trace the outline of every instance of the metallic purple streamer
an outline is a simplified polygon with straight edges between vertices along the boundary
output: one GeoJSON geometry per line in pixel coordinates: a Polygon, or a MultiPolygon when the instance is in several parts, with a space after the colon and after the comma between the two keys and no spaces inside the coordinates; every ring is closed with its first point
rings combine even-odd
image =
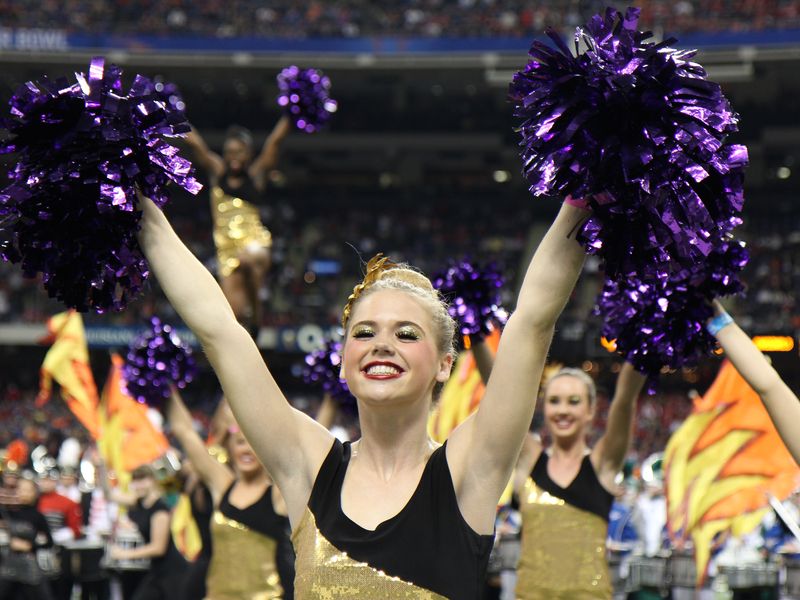
{"type": "Polygon", "coordinates": [[[177,335],[171,326],[163,323],[156,316],[150,319],[150,330],[136,337],[129,347],[123,367],[123,386],[128,394],[139,402],[158,408],[162,406],[170,397],[170,385],[183,389],[193,379],[197,371],[196,363],[191,350],[177,335]]]}
{"type": "Polygon", "coordinates": [[[705,323],[712,315],[710,301],[721,296],[741,293],[744,288],[738,275],[749,259],[743,243],[728,239],[710,254],[705,264],[699,264],[692,268],[672,272],[668,277],[646,280],[634,276],[618,280],[608,279],[596,302],[595,313],[604,317],[603,337],[616,340],[617,351],[642,372],[655,377],[663,366],[675,369],[695,365],[699,359],[710,354],[716,348],[716,340],[705,330],[705,323]]]}
{"type": "Polygon", "coordinates": [[[180,136],[190,131],[183,112],[165,102],[150,79],[137,75],[127,95],[123,93],[121,70],[99,58],[92,59],[87,75],[76,74],[74,83],[66,79],[31,81],[20,87],[10,100],[11,116],[3,121],[13,138],[0,144],[0,153],[17,152],[17,163],[10,174],[11,183],[0,193],[0,253],[4,260],[21,263],[25,276],[33,277],[40,272],[47,294],[81,311],[121,310],[139,293],[149,269],[136,240],[140,214],[136,209],[136,188],[163,208],[169,197],[167,186],[171,181],[196,194],[201,187],[192,174],[191,164],[162,138],[180,136]]]}
{"type": "Polygon", "coordinates": [[[331,84],[330,79],[320,71],[312,68],[302,69],[293,65],[283,69],[277,77],[279,92],[277,101],[297,128],[306,133],[314,133],[327,124],[332,116],[338,110],[338,102],[329,96],[331,84]]]}
{"type": "Polygon", "coordinates": [[[324,393],[328,393],[337,403],[341,409],[351,414],[357,414],[357,402],[350,392],[345,380],[340,378],[340,374],[342,355],[342,343],[334,339],[326,339],[322,347],[307,354],[305,358],[302,376],[305,383],[311,386],[322,389],[324,393]]]}
{"type": "Polygon", "coordinates": [[[587,198],[594,215],[581,229],[578,237],[588,252],[603,257],[610,277],[625,277],[632,273],[645,278],[666,277],[672,268],[686,268],[705,259],[713,247],[730,232],[743,204],[743,169],[747,162],[746,147],[725,143],[728,135],[738,130],[738,117],[716,83],[707,80],[703,67],[691,61],[695,51],[679,51],[670,47],[676,40],[653,43],[649,32],[637,32],[639,10],[631,8],[624,15],[609,7],[603,16],[595,15],[585,27],[577,29],[574,38],[576,57],[556,31],[547,30],[555,48],[537,41],[532,44],[528,66],[514,75],[509,94],[521,123],[518,128],[525,175],[535,196],[556,195],[587,198]],[[609,201],[599,202],[600,193],[609,201]],[[587,50],[579,52],[581,42],[587,50]]]}
{"type": "Polygon", "coordinates": [[[503,277],[497,269],[495,264],[491,263],[482,268],[465,259],[459,262],[452,262],[446,270],[433,278],[433,284],[449,303],[448,310],[451,316],[458,322],[459,334],[482,338],[489,334],[493,328],[506,323],[508,314],[501,304],[500,290],[504,283],[503,277]]]}

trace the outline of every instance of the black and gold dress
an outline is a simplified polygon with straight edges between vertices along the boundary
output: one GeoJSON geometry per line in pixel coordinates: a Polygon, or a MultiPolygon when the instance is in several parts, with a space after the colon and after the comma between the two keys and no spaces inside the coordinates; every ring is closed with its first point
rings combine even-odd
{"type": "Polygon", "coordinates": [[[230,504],[229,497],[233,483],[224,494],[211,520],[211,534],[213,542],[213,552],[207,578],[207,600],[254,600],[293,599],[294,557],[290,539],[289,518],[276,514],[271,500],[272,486],[268,488],[258,501],[242,510],[230,504]]]}
{"type": "Polygon", "coordinates": [[[405,507],[395,516],[383,522],[373,531],[362,528],[345,515],[341,506],[341,490],[351,454],[351,445],[336,440],[318,473],[307,508],[292,537],[297,555],[295,589],[298,600],[329,600],[358,598],[362,600],[394,599],[430,599],[475,600],[480,598],[493,539],[492,535],[479,535],[465,521],[461,515],[443,446],[435,450],[429,458],[417,488],[405,507]]]}
{"type": "Polygon", "coordinates": [[[223,176],[218,184],[211,187],[211,198],[213,225],[213,237],[216,249],[219,273],[224,277],[230,276],[240,265],[239,257],[242,251],[264,248],[269,249],[272,244],[271,232],[261,223],[258,206],[254,203],[261,195],[248,177],[244,185],[234,190],[225,185],[223,176]]]}
{"type": "Polygon", "coordinates": [[[598,479],[588,455],[584,457],[578,475],[568,487],[563,488],[551,480],[547,472],[548,455],[543,451],[526,483],[522,495],[518,498],[522,515],[522,543],[519,563],[516,596],[520,600],[568,600],[611,599],[612,593],[606,557],[606,541],[609,515],[614,496],[604,488],[598,479]]]}

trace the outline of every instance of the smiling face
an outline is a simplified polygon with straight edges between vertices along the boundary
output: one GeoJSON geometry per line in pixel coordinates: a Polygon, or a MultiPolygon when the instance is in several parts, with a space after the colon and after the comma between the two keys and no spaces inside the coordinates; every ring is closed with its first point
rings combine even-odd
{"type": "Polygon", "coordinates": [[[226,442],[228,452],[235,470],[240,476],[248,476],[263,470],[264,468],[257,458],[251,446],[241,431],[235,425],[229,429],[229,431],[226,442]]]}
{"type": "Polygon", "coordinates": [[[236,137],[231,137],[224,141],[223,152],[223,159],[228,173],[236,175],[242,174],[249,166],[252,159],[252,153],[251,149],[246,143],[236,137]]]}
{"type": "Polygon", "coordinates": [[[544,414],[546,426],[553,438],[561,440],[580,439],[585,436],[594,416],[594,407],[590,401],[589,395],[586,384],[576,377],[569,375],[562,375],[551,380],[546,387],[544,397],[544,414]]]}
{"type": "Polygon", "coordinates": [[[342,371],[352,393],[360,402],[360,407],[412,404],[423,399],[429,405],[434,384],[448,380],[452,360],[452,355],[441,353],[437,346],[436,335],[430,314],[424,305],[411,294],[400,290],[384,289],[367,295],[356,304],[349,324],[343,351],[342,371]]]}

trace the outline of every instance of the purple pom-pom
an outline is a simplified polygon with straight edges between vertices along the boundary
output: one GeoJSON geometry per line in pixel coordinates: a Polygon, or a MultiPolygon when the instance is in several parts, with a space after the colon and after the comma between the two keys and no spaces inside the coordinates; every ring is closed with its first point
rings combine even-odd
{"type": "Polygon", "coordinates": [[[603,337],[616,341],[617,351],[642,372],[654,377],[663,366],[674,369],[697,364],[699,359],[710,354],[716,346],[716,339],[706,331],[705,323],[712,315],[710,301],[719,296],[741,293],[744,289],[738,275],[749,259],[743,243],[732,240],[725,242],[710,255],[706,264],[674,272],[670,276],[646,281],[633,277],[617,281],[608,279],[596,302],[595,312],[604,318],[603,337]]]}
{"type": "Polygon", "coordinates": [[[178,136],[190,131],[183,113],[161,100],[152,81],[137,74],[127,95],[122,91],[121,70],[97,57],[91,63],[88,75],[76,74],[76,84],[64,79],[25,83],[11,98],[11,117],[4,121],[13,138],[0,144],[0,152],[16,152],[18,162],[10,174],[11,182],[0,194],[1,237],[0,252],[5,260],[21,263],[24,274],[30,278],[40,273],[48,294],[81,311],[121,310],[140,291],[149,269],[136,239],[141,213],[136,208],[136,189],[162,206],[168,201],[167,184],[171,181],[196,194],[201,187],[193,177],[191,164],[178,155],[178,149],[164,141],[163,137],[178,136]]]}
{"type": "Polygon", "coordinates": [[[738,117],[716,83],[707,80],[703,67],[689,60],[696,52],[671,49],[672,39],[659,43],[648,42],[651,33],[637,31],[639,9],[628,9],[625,15],[609,7],[604,16],[595,15],[585,27],[575,30],[576,57],[561,37],[551,29],[547,31],[556,48],[537,41],[532,44],[528,66],[515,75],[509,91],[517,117],[521,118],[521,156],[533,195],[561,195],[588,199],[592,214],[578,234],[588,253],[600,254],[606,261],[606,270],[612,277],[632,275],[665,276],[673,266],[687,267],[706,258],[721,238],[739,224],[743,198],[743,169],[748,160],[745,146],[725,144],[726,136],[738,130],[738,117]],[[579,52],[581,42],[587,50],[579,52]]]}
{"type": "Polygon", "coordinates": [[[177,335],[171,326],[163,323],[154,316],[150,322],[150,330],[136,337],[129,347],[123,369],[124,385],[128,394],[138,401],[154,407],[161,407],[171,395],[170,386],[174,385],[182,389],[193,380],[197,369],[191,350],[177,335]]]}
{"type": "Polygon", "coordinates": [[[295,126],[305,133],[314,133],[327,124],[333,113],[337,111],[338,107],[337,101],[329,97],[329,93],[331,85],[329,78],[316,69],[302,69],[293,65],[283,69],[277,77],[277,82],[279,90],[278,105],[284,109],[295,126]]]}
{"type": "Polygon", "coordinates": [[[448,312],[458,322],[459,334],[482,338],[489,334],[495,325],[504,325],[509,315],[501,305],[500,290],[505,282],[493,262],[481,268],[467,260],[451,263],[445,271],[433,278],[433,284],[449,303],[448,312]]]}
{"type": "Polygon", "coordinates": [[[357,413],[357,405],[355,399],[350,392],[345,380],[340,378],[342,355],[342,343],[334,339],[326,339],[322,347],[307,354],[304,361],[303,374],[303,380],[310,385],[322,389],[324,393],[328,393],[338,404],[340,408],[352,414],[357,413]]]}

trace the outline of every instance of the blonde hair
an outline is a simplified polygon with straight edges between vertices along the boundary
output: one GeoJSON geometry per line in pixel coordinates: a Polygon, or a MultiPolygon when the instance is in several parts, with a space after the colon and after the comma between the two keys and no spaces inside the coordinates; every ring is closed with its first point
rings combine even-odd
{"type": "Polygon", "coordinates": [[[427,308],[435,329],[437,347],[441,353],[455,355],[455,343],[456,322],[449,314],[447,305],[438,290],[434,288],[430,280],[423,274],[409,265],[394,263],[378,254],[367,263],[367,272],[361,283],[355,286],[343,311],[342,324],[346,334],[349,319],[357,304],[364,298],[375,292],[385,290],[394,290],[406,292],[414,297],[427,308]]]}
{"type": "Polygon", "coordinates": [[[551,377],[550,377],[544,387],[543,396],[546,396],[547,390],[551,383],[558,378],[568,376],[577,379],[583,383],[585,387],[590,407],[595,406],[597,392],[594,379],[584,371],[577,368],[567,367],[563,367],[551,377]]]}

